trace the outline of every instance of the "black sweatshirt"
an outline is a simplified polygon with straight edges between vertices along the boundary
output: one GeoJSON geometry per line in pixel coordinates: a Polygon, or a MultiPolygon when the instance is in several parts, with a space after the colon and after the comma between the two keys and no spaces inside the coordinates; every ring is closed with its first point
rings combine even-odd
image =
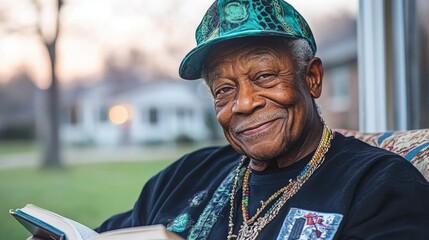
{"type": "MultiPolygon", "coordinates": [[[[274,219],[263,228],[257,239],[429,239],[429,184],[413,165],[396,154],[371,146],[356,139],[336,133],[324,162],[294,196],[289,199],[274,219]]],[[[150,179],[144,187],[133,209],[127,212],[113,216],[105,222],[96,230],[100,232],[127,227],[157,224],[164,224],[169,229],[188,239],[226,239],[228,230],[228,221],[230,213],[230,194],[233,182],[234,171],[242,157],[229,146],[224,147],[207,148],[186,155],[150,179]]],[[[263,172],[251,172],[250,179],[249,212],[251,217],[260,205],[260,201],[268,199],[272,194],[288,183],[289,179],[295,179],[311,158],[311,154],[300,161],[286,168],[278,169],[270,169],[263,172]]],[[[241,197],[241,186],[235,195],[234,212],[235,235],[242,224],[241,197]]]]}

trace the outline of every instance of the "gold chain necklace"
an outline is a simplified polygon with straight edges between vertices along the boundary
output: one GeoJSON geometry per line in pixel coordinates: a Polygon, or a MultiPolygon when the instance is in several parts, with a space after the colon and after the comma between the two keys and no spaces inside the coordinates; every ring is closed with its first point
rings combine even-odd
{"type": "MultiPolygon", "coordinates": [[[[281,188],[266,200],[261,202],[261,206],[257,209],[256,214],[250,219],[246,220],[245,214],[243,212],[243,223],[239,231],[238,236],[233,234],[234,223],[233,222],[235,193],[237,189],[240,170],[246,158],[244,156],[237,167],[230,198],[230,210],[228,227],[229,227],[228,235],[227,239],[231,239],[235,238],[240,239],[256,239],[260,231],[270,222],[275,218],[287,200],[291,198],[311,176],[318,167],[322,164],[325,159],[325,155],[331,145],[331,141],[333,138],[332,130],[328,128],[325,123],[323,133],[317,149],[312,158],[297,177],[295,181],[291,179],[289,180],[289,184],[281,188]],[[283,194],[266,213],[263,217],[258,217],[270,203],[282,193],[283,194]]],[[[247,183],[243,178],[243,183],[247,183]]]]}

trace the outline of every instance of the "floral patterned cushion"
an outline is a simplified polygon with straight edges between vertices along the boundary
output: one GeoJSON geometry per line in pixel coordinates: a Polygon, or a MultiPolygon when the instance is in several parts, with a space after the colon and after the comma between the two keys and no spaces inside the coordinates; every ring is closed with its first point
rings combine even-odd
{"type": "Polygon", "coordinates": [[[400,155],[412,163],[423,175],[429,182],[429,129],[401,131],[395,131],[375,133],[363,133],[358,131],[341,129],[336,129],[336,131],[346,136],[353,136],[356,138],[368,143],[368,144],[382,148],[398,154],[400,155]]]}

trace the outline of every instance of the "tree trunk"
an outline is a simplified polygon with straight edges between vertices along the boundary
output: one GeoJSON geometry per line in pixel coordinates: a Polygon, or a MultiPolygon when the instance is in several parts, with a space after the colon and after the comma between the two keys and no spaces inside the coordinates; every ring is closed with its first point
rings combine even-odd
{"type": "Polygon", "coordinates": [[[60,26],[60,11],[63,3],[62,0],[57,0],[56,30],[53,39],[50,41],[44,38],[45,45],[47,50],[49,54],[50,65],[51,69],[51,83],[47,91],[46,101],[47,103],[47,115],[46,119],[48,124],[47,125],[44,142],[43,153],[43,160],[42,167],[59,167],[62,165],[61,156],[61,147],[59,133],[59,129],[60,125],[59,120],[59,108],[60,104],[59,93],[58,80],[56,72],[56,50],[57,42],[60,26]]]}
{"type": "Polygon", "coordinates": [[[51,71],[51,83],[47,91],[47,111],[48,115],[47,117],[48,125],[46,137],[45,141],[46,146],[44,148],[43,167],[60,167],[61,165],[60,147],[59,130],[59,108],[58,85],[58,81],[55,69],[56,64],[56,40],[51,43],[46,44],[47,49],[49,52],[51,71]]]}

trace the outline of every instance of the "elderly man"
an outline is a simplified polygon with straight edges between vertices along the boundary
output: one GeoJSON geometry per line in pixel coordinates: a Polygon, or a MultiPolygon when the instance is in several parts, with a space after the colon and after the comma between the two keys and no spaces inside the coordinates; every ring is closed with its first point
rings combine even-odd
{"type": "Polygon", "coordinates": [[[320,117],[315,101],[322,93],[323,67],[321,59],[315,57],[316,44],[311,31],[305,20],[292,6],[281,0],[250,0],[236,1],[218,0],[209,8],[196,32],[197,47],[185,57],[180,67],[180,77],[190,80],[203,78],[211,92],[217,117],[230,146],[200,150],[185,156],[151,179],[144,188],[133,210],[113,217],[102,224],[98,230],[103,231],[115,228],[162,223],[170,230],[190,239],[413,239],[427,239],[429,235],[429,184],[413,166],[401,157],[331,131],[320,117]]]}
{"type": "Polygon", "coordinates": [[[203,149],[186,155],[152,178],[145,186],[133,210],[111,217],[98,228],[100,232],[120,228],[143,225],[164,224],[169,230],[189,239],[428,239],[429,233],[429,184],[411,164],[395,154],[370,146],[353,138],[347,138],[333,131],[325,124],[314,101],[321,95],[323,75],[322,60],[315,56],[316,44],[311,31],[305,20],[292,6],[281,0],[218,0],[209,8],[196,32],[198,46],[185,57],[180,67],[180,77],[190,80],[203,78],[213,96],[214,106],[218,120],[230,145],[203,149]]]}

